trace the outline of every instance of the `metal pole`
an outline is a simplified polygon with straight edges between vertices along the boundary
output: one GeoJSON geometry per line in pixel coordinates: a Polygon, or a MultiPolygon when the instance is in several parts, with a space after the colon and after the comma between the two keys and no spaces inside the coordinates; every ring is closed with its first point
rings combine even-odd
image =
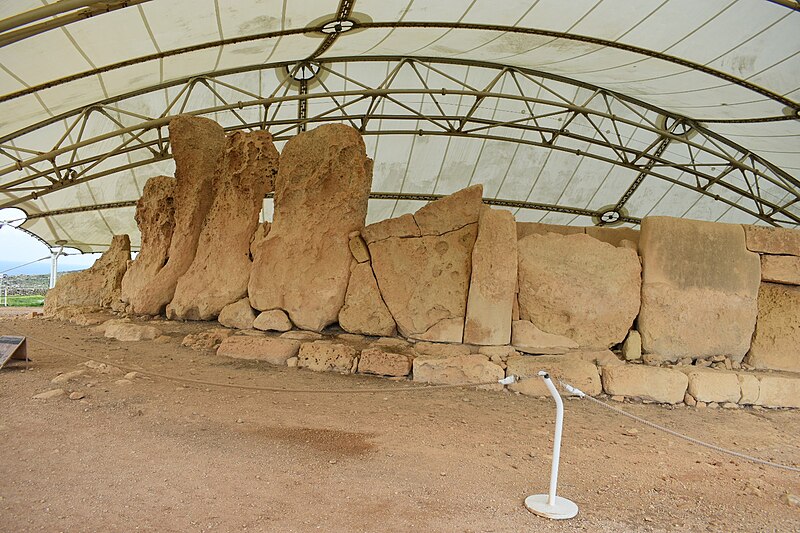
{"type": "Polygon", "coordinates": [[[548,373],[541,370],[538,374],[542,378],[556,404],[556,419],[549,489],[549,493],[528,496],[525,500],[525,505],[528,510],[540,516],[553,519],[569,519],[577,515],[578,507],[574,502],[556,495],[561,443],[563,424],[563,402],[548,373]]]}
{"type": "Polygon", "coordinates": [[[49,287],[50,289],[54,288],[57,280],[57,269],[58,257],[62,254],[64,246],[62,244],[58,250],[55,254],[51,248],[51,267],[49,287]]]}

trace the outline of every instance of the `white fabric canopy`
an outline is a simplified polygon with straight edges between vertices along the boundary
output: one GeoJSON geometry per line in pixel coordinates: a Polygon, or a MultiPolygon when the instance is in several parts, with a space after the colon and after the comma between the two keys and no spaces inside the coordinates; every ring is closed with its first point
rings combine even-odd
{"type": "Polygon", "coordinates": [[[486,200],[514,210],[518,220],[580,225],[611,222],[635,225],[643,216],[664,215],[731,222],[800,226],[800,119],[800,39],[798,6],[792,1],[601,0],[566,2],[559,0],[305,0],[146,0],[115,2],[9,0],[0,4],[0,187],[0,207],[17,206],[30,215],[23,226],[49,242],[63,241],[84,251],[104,250],[113,234],[128,233],[138,243],[133,204],[149,176],[173,173],[166,128],[169,118],[184,111],[209,116],[229,129],[267,128],[280,145],[299,130],[330,121],[349,123],[362,131],[375,166],[369,221],[414,211],[428,199],[482,182],[486,200]]]}

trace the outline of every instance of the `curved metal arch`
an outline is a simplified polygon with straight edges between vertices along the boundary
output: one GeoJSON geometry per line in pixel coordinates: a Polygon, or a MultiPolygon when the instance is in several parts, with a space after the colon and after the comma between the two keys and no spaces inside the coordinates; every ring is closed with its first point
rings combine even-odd
{"type": "MultiPolygon", "coordinates": [[[[431,22],[393,21],[391,22],[356,22],[354,29],[392,28],[434,28],[452,30],[463,29],[543,36],[598,45],[622,50],[680,65],[715,77],[757,93],[796,111],[800,111],[800,104],[777,93],[722,71],[678,57],[645,48],[590,36],[540,29],[498,25],[457,22],[431,22]]],[[[92,69],[26,88],[0,97],[0,103],[60,85],[136,64],[157,60],[190,52],[229,45],[300,34],[321,34],[322,25],[261,33],[218,40],[151,54],[92,69]]],[[[297,57],[296,61],[303,60],[297,57]]]]}
{"type": "MultiPolygon", "coordinates": [[[[603,140],[579,135],[566,129],[557,131],[550,129],[516,123],[494,123],[474,117],[468,119],[483,130],[499,127],[530,131],[552,135],[548,142],[543,136],[541,142],[524,141],[524,143],[585,155],[639,171],[641,176],[650,175],[700,192],[773,224],[783,223],[798,224],[800,218],[787,209],[797,201],[797,180],[787,175],[770,176],[766,174],[772,168],[747,152],[740,150],[741,158],[733,158],[724,152],[713,153],[726,168],[714,176],[688,164],[679,165],[662,157],[663,151],[641,152],[603,140]],[[750,189],[758,189],[758,178],[765,179],[793,195],[794,199],[785,205],[777,205],[760,198],[752,192],[725,182],[725,176],[735,170],[743,173],[750,172],[755,182],[750,189]],[[555,135],[605,147],[611,146],[621,156],[619,161],[558,145],[553,142],[555,135]],[[744,197],[751,198],[757,207],[753,210],[714,194],[709,189],[715,183],[744,197]],[[662,167],[676,168],[695,174],[698,179],[696,188],[658,171],[662,167]],[[784,221],[777,218],[777,214],[785,216],[784,221]],[[756,169],[757,164],[761,164],[765,169],[756,169]]],[[[141,137],[145,132],[153,130],[160,132],[170,117],[162,117],[128,128],[121,129],[89,140],[80,140],[72,145],[21,161],[3,170],[1,174],[7,174],[26,166],[34,171],[31,176],[6,184],[6,189],[15,188],[16,192],[31,192],[26,196],[6,203],[11,205],[77,184],[138,166],[169,158],[167,139],[162,134],[155,140],[141,142],[141,137]],[[74,155],[83,147],[125,134],[131,138],[117,149],[117,154],[124,154],[134,150],[149,150],[153,157],[93,174],[83,172],[76,177],[67,172],[71,167],[95,164],[100,158],[105,159],[107,154],[84,159],[71,158],[68,164],[56,164],[56,157],[70,152],[74,155]],[[46,186],[22,186],[38,177],[47,177],[50,183],[46,186]],[[53,168],[44,171],[36,168],[35,164],[51,160],[53,168]]],[[[286,102],[354,96],[363,99],[403,94],[432,95],[439,92],[428,88],[408,90],[394,89],[362,89],[358,91],[334,93],[314,93],[278,98],[255,99],[191,112],[201,114],[225,111],[233,112],[240,107],[279,105],[286,102]]],[[[414,115],[390,117],[375,115],[351,116],[338,107],[340,114],[307,118],[305,122],[360,120],[367,122],[371,119],[388,118],[400,120],[426,120],[435,128],[424,133],[430,135],[448,135],[467,136],[521,143],[519,138],[501,135],[482,135],[469,130],[449,131],[434,119],[414,115]]],[[[708,150],[698,144],[650,126],[644,126],[614,115],[559,102],[545,101],[549,105],[558,105],[573,116],[590,114],[607,119],[617,120],[631,126],[648,129],[662,140],[682,142],[699,150],[708,150]]],[[[269,122],[265,114],[261,123],[243,123],[232,129],[286,126],[277,139],[287,138],[290,130],[299,123],[299,119],[269,122]]],[[[511,99],[535,103],[543,100],[488,91],[473,91],[449,91],[478,99],[490,98],[511,99]]],[[[365,135],[417,133],[406,131],[374,131],[361,127],[365,135]]],[[[458,116],[443,116],[437,118],[446,122],[465,119],[458,116]]],[[[103,106],[93,106],[83,115],[85,119],[94,111],[102,111],[103,106]]],[[[499,70],[516,73],[521,70],[505,68],[499,70]]],[[[605,91],[604,96],[617,96],[605,91]]]]}

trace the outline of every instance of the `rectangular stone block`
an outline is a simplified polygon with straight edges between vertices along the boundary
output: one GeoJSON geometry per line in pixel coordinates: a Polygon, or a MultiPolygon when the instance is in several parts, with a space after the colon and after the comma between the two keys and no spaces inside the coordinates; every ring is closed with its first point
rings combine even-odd
{"type": "Polygon", "coordinates": [[[756,404],[767,407],[781,407],[800,408],[800,376],[789,374],[768,374],[758,376],[760,387],[759,396],[756,404]]]}
{"type": "Polygon", "coordinates": [[[678,367],[688,376],[688,393],[698,401],[710,403],[711,402],[724,403],[728,402],[737,403],[741,400],[741,387],[739,379],[736,373],[704,367],[678,367]]]}
{"type": "Polygon", "coordinates": [[[800,230],[785,228],[781,228],[747,225],[743,226],[746,236],[747,248],[754,252],[769,254],[800,256],[800,230]]]}
{"type": "Polygon", "coordinates": [[[301,342],[296,340],[270,337],[265,336],[237,335],[226,338],[217,349],[217,355],[240,359],[244,359],[264,361],[276,365],[285,365],[288,359],[297,355],[300,348],[301,342]]]}
{"type": "Polygon", "coordinates": [[[357,364],[356,356],[358,355],[355,348],[349,345],[335,343],[328,341],[317,341],[309,343],[304,343],[300,348],[298,356],[298,367],[305,368],[316,371],[334,371],[342,373],[349,373],[354,372],[357,364]]]}
{"type": "Polygon", "coordinates": [[[513,356],[508,358],[506,371],[507,375],[514,375],[523,380],[509,386],[510,389],[526,395],[541,397],[550,395],[545,383],[538,375],[539,370],[546,370],[554,379],[559,378],[589,395],[596,396],[602,392],[600,375],[597,368],[593,363],[576,358],[568,358],[564,356],[513,356]]]}
{"type": "Polygon", "coordinates": [[[627,365],[611,365],[603,367],[602,372],[603,390],[610,395],[633,397],[664,403],[674,404],[683,402],[688,386],[688,377],[682,372],[672,369],[631,364],[627,365]]]}
{"type": "MultiPolygon", "coordinates": [[[[471,354],[452,357],[421,356],[414,359],[413,366],[413,381],[435,384],[470,384],[487,383],[505,378],[505,372],[500,366],[490,362],[488,357],[478,354],[471,354]]],[[[488,384],[480,387],[484,389],[495,390],[502,390],[503,386],[499,384],[488,384]]]]}
{"type": "Polygon", "coordinates": [[[358,365],[358,373],[369,374],[398,377],[407,376],[411,371],[413,358],[407,355],[378,348],[367,348],[361,352],[358,365]]]}
{"type": "Polygon", "coordinates": [[[794,256],[766,255],[761,255],[761,277],[762,281],[791,285],[800,285],[800,257],[794,256]]]}
{"type": "Polygon", "coordinates": [[[767,283],[762,283],[759,291],[758,304],[758,320],[746,362],[755,368],[800,372],[800,287],[767,283]]]}
{"type": "Polygon", "coordinates": [[[760,263],[758,255],[746,250],[744,232],[740,225],[724,224],[663,217],[649,217],[643,220],[639,248],[643,263],[642,303],[638,321],[644,352],[655,353],[668,358],[701,358],[717,355],[728,355],[733,361],[740,362],[748,350],[755,325],[758,290],[760,282],[760,263]]]}
{"type": "Polygon", "coordinates": [[[760,391],[760,383],[758,379],[755,375],[741,372],[737,374],[737,376],[740,386],[741,396],[739,403],[743,405],[752,405],[757,403],[760,391]]]}

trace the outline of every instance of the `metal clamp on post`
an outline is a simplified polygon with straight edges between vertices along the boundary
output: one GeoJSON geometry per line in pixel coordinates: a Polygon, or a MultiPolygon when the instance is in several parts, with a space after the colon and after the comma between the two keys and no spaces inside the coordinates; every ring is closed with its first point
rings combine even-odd
{"type": "Polygon", "coordinates": [[[578,507],[574,502],[556,495],[556,491],[558,474],[563,423],[563,402],[548,373],[541,370],[538,374],[543,379],[551,395],[556,403],[556,420],[551,471],[549,493],[528,496],[524,503],[527,509],[537,515],[552,519],[569,519],[575,517],[578,512],[578,507]]]}

